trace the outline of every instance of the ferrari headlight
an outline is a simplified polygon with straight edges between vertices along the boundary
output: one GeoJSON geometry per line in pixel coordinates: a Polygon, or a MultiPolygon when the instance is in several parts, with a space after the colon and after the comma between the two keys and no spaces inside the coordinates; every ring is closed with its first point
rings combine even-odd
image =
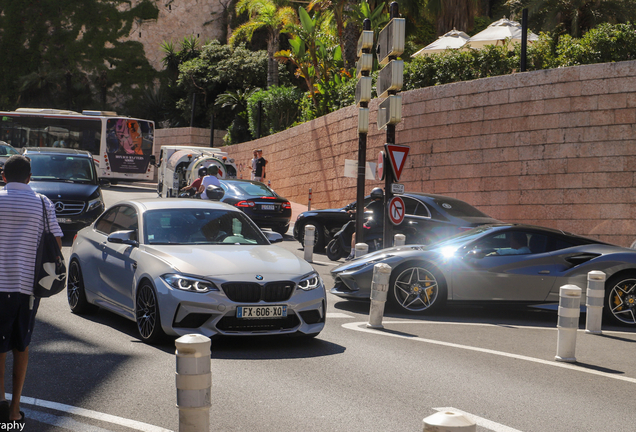
{"type": "Polygon", "coordinates": [[[322,285],[322,281],[318,273],[314,272],[310,274],[305,276],[304,276],[300,283],[299,281],[298,288],[299,288],[305,291],[309,291],[317,288],[322,285]]]}
{"type": "Polygon", "coordinates": [[[205,280],[178,274],[167,274],[160,276],[164,281],[174,288],[181,290],[200,293],[205,293],[211,291],[218,291],[218,288],[211,282],[205,280]]]}

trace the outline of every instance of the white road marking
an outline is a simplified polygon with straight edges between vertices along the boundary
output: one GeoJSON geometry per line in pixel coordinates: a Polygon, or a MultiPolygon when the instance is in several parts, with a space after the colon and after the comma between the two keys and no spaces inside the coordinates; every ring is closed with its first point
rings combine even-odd
{"type": "Polygon", "coordinates": [[[457,413],[462,415],[471,420],[476,424],[482,427],[486,428],[495,432],[523,432],[516,429],[494,422],[463,411],[457,409],[452,407],[444,407],[440,408],[432,408],[435,410],[440,412],[449,411],[457,413]]]}
{"type": "Polygon", "coordinates": [[[336,313],[327,313],[327,318],[353,318],[353,316],[348,314],[340,313],[334,312],[336,313]]]}
{"type": "Polygon", "coordinates": [[[60,416],[29,409],[23,409],[25,416],[28,420],[34,420],[40,423],[48,424],[56,427],[79,432],[110,432],[110,430],[86,424],[86,423],[79,422],[69,417],[60,416]]]}
{"type": "MultiPolygon", "coordinates": [[[[137,421],[99,412],[81,408],[49,401],[23,396],[20,404],[31,405],[70,414],[94,419],[123,426],[135,430],[147,432],[173,432],[167,429],[137,421]]],[[[12,398],[12,394],[6,394],[7,400],[12,398]]],[[[37,417],[30,417],[33,418],[37,420],[37,417]]],[[[86,428],[78,430],[86,430],[86,428]]]]}
{"type": "MultiPolygon", "coordinates": [[[[575,364],[564,363],[551,360],[547,360],[516,354],[483,348],[441,341],[397,334],[385,332],[381,330],[377,330],[366,327],[367,322],[354,322],[341,325],[345,328],[352,330],[392,337],[400,338],[442,346],[461,349],[512,358],[536,363],[595,375],[636,384],[636,378],[632,378],[580,367],[575,364]]],[[[423,321],[383,321],[383,324],[449,324],[423,321]]],[[[478,325],[499,327],[497,325],[489,324],[476,324],[478,325]]],[[[451,324],[472,325],[469,323],[453,323],[451,324]]],[[[507,326],[513,328],[518,328],[522,329],[526,327],[507,326]]],[[[543,329],[556,330],[551,328],[535,327],[543,329]]],[[[604,332],[605,333],[621,333],[619,332],[604,332]]]]}

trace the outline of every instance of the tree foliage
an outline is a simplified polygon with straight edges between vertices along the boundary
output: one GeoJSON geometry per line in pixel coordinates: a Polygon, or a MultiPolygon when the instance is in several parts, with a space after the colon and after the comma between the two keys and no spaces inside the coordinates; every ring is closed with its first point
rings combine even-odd
{"type": "Polygon", "coordinates": [[[151,0],[142,0],[133,7],[129,1],[121,0],[102,1],[98,0],[39,0],[35,1],[7,0],[0,3],[0,55],[3,61],[0,66],[3,79],[0,83],[1,104],[3,109],[12,109],[18,106],[61,108],[79,110],[98,106],[103,109],[109,108],[109,100],[123,101],[132,97],[147,83],[152,83],[157,74],[147,60],[141,42],[121,41],[129,35],[135,24],[145,20],[158,18],[158,10],[151,0]]]}

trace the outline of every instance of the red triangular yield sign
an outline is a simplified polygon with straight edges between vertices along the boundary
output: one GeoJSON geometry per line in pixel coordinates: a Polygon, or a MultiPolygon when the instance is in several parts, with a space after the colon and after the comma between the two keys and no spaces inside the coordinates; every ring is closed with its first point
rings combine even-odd
{"type": "Polygon", "coordinates": [[[385,144],[386,151],[389,157],[395,178],[395,181],[399,181],[402,171],[405,165],[405,162],[409,152],[410,148],[409,146],[398,145],[394,144],[385,144]]]}

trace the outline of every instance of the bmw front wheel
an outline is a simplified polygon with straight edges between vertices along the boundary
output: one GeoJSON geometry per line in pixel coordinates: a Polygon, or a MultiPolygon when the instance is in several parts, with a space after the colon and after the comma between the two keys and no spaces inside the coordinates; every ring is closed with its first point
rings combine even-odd
{"type": "Polygon", "coordinates": [[[139,335],[144,342],[150,344],[156,343],[162,340],[165,335],[161,327],[158,302],[154,289],[149,282],[144,281],[137,292],[136,311],[136,319],[139,335]]]}
{"type": "Polygon", "coordinates": [[[97,307],[89,303],[86,298],[85,289],[81,269],[78,260],[73,260],[70,265],[67,283],[67,298],[71,311],[76,314],[85,314],[93,311],[97,309],[97,307]]]}
{"type": "Polygon", "coordinates": [[[389,302],[403,312],[416,313],[427,312],[439,308],[445,303],[447,292],[445,282],[437,270],[431,266],[424,263],[409,263],[398,267],[392,273],[389,286],[389,302]]]}
{"type": "Polygon", "coordinates": [[[636,274],[633,273],[616,276],[609,279],[606,284],[605,305],[603,309],[606,317],[614,323],[619,324],[636,325],[636,274]]]}

